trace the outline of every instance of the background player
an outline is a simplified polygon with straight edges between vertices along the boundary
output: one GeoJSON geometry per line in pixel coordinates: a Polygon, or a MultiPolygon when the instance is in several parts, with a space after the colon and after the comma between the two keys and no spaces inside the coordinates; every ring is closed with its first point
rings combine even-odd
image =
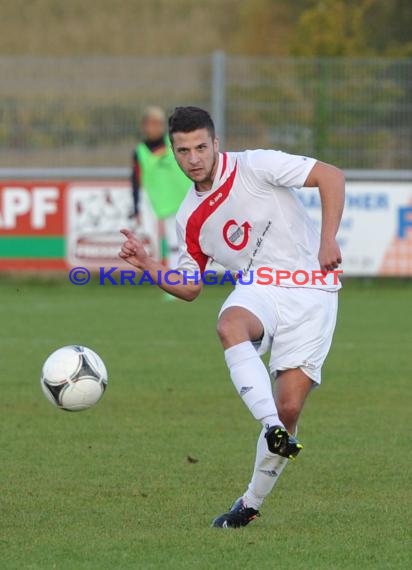
{"type": "Polygon", "coordinates": [[[162,108],[155,106],[150,106],[145,109],[142,118],[141,127],[144,139],[137,145],[133,154],[133,164],[131,177],[134,209],[133,216],[140,225],[139,201],[140,189],[143,188],[147,194],[154,213],[158,220],[160,241],[161,245],[160,257],[170,267],[176,267],[178,249],[175,224],[175,215],[190,186],[191,182],[184,174],[175,161],[166,130],[166,116],[162,108]]]}
{"type": "MultiPolygon", "coordinates": [[[[178,277],[173,285],[159,280],[161,265],[147,255],[142,244],[127,230],[122,230],[126,238],[119,255],[131,264],[150,273],[152,277],[164,290],[190,302],[201,292],[201,281],[197,278],[211,258],[234,272],[246,275],[262,267],[293,272],[299,269],[308,273],[321,269],[325,271],[336,269],[342,260],[336,237],[344,205],[344,175],[339,169],[313,159],[274,151],[255,150],[238,153],[219,153],[213,122],[206,111],[193,107],[177,108],[169,120],[169,131],[176,159],[182,169],[194,183],[177,213],[177,226],[180,250],[178,277]],[[292,188],[301,186],[318,187],[322,204],[322,226],[320,237],[292,188]]],[[[249,486],[229,511],[214,519],[213,526],[225,528],[245,526],[259,514],[259,508],[276,483],[289,458],[295,457],[302,447],[295,437],[298,420],[308,393],[321,382],[321,368],[331,344],[337,313],[337,291],[341,286],[331,273],[322,280],[298,286],[291,279],[267,286],[254,282],[248,286],[238,283],[221,308],[218,323],[218,333],[225,351],[225,358],[235,388],[253,415],[263,426],[258,440],[255,466],[249,486]],[[273,396],[270,376],[260,357],[270,349],[269,369],[275,381],[273,396]]]]}

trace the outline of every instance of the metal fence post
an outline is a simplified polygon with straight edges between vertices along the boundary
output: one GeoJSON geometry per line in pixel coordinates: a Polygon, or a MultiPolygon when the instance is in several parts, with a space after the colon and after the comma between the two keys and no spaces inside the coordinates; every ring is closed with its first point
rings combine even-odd
{"type": "Polygon", "coordinates": [[[226,54],[222,51],[215,51],[212,56],[212,102],[212,115],[216,128],[217,135],[219,136],[221,149],[224,149],[225,143],[225,116],[226,96],[225,92],[226,84],[225,70],[226,64],[226,54]]]}

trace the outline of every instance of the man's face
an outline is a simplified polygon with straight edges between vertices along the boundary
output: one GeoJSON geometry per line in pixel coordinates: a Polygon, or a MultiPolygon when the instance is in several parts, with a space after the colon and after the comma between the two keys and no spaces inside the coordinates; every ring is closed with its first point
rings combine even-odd
{"type": "Polygon", "coordinates": [[[188,177],[195,183],[201,183],[212,179],[214,174],[214,168],[217,161],[218,147],[218,140],[212,138],[208,130],[206,128],[199,129],[189,133],[178,132],[173,134],[172,141],[175,158],[181,168],[188,177]]]}
{"type": "Polygon", "coordinates": [[[155,141],[163,137],[165,133],[165,122],[155,117],[148,117],[143,120],[142,125],[142,129],[144,138],[150,141],[155,141]]]}

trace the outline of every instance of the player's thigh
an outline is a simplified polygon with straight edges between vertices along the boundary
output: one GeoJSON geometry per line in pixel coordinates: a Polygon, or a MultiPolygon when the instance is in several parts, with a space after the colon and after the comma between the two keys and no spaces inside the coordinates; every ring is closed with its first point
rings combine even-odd
{"type": "Polygon", "coordinates": [[[237,284],[235,288],[225,301],[219,313],[218,322],[218,329],[222,322],[231,315],[240,314],[248,315],[248,322],[252,333],[249,339],[252,340],[259,354],[264,354],[268,349],[271,343],[276,327],[276,314],[274,309],[273,302],[265,286],[256,284],[245,285],[243,284],[237,284]]]}
{"type": "Polygon", "coordinates": [[[338,296],[337,292],[330,292],[314,289],[278,287],[276,291],[279,325],[273,342],[269,366],[275,377],[279,371],[300,368],[316,385],[321,383],[321,369],[330,347],[336,322],[338,296]]]}

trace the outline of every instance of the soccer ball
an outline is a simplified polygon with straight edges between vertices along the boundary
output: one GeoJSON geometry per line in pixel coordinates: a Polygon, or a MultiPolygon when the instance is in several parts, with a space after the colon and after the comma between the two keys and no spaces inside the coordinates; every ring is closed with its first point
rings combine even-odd
{"type": "Polygon", "coordinates": [[[108,380],[107,370],[101,358],[93,350],[82,346],[74,345],[60,348],[51,354],[44,363],[40,380],[42,390],[47,399],[58,408],[68,411],[81,411],[91,407],[99,401],[105,391],[108,380]]]}

